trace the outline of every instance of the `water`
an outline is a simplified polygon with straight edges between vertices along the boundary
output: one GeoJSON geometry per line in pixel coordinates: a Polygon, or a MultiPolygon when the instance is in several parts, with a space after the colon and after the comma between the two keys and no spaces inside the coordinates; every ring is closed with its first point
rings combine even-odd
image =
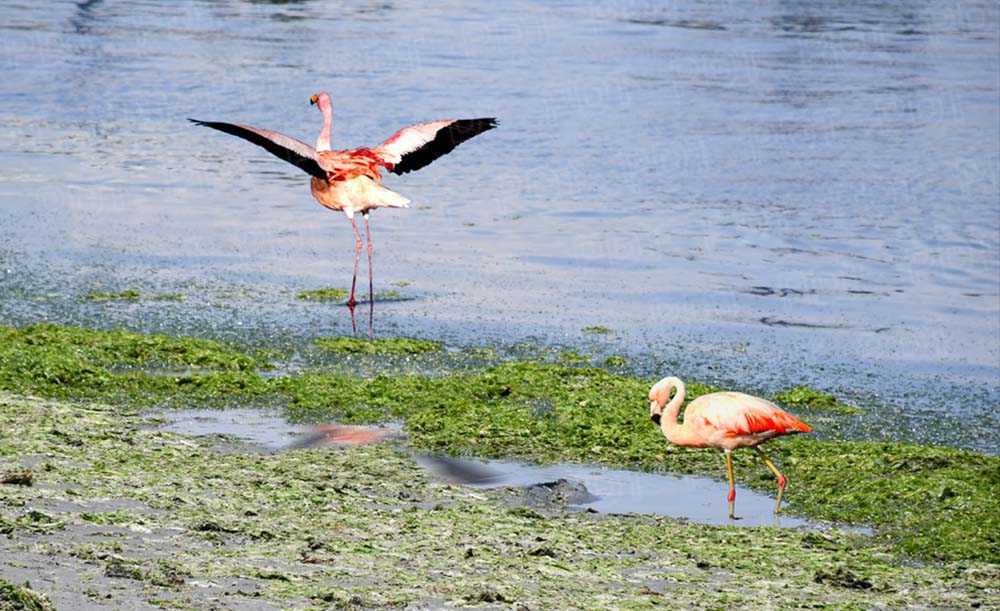
{"type": "Polygon", "coordinates": [[[323,2],[91,2],[0,2],[0,323],[17,324],[44,320],[247,339],[351,333],[347,309],[298,301],[298,291],[349,284],[354,244],[348,222],[313,203],[304,174],[245,142],[186,123],[186,117],[247,123],[313,141],[321,122],[307,97],[323,89],[334,97],[334,146],[375,145],[404,124],[441,118],[498,116],[502,127],[477,137],[422,171],[385,182],[413,201],[413,208],[373,213],[376,290],[398,289],[413,300],[376,304],[375,335],[419,335],[466,343],[531,339],[623,354],[643,376],[673,374],[765,394],[806,383],[875,409],[866,436],[943,442],[993,453],[1000,451],[1000,13],[994,2],[618,2],[595,7],[522,3],[398,7],[383,2],[351,8],[323,2]],[[148,296],[182,292],[187,300],[95,303],[81,299],[90,292],[129,289],[148,296]],[[581,327],[604,324],[616,333],[600,341],[581,337],[581,327]]]}
{"type": "Polygon", "coordinates": [[[790,528],[822,526],[819,522],[811,522],[798,518],[774,514],[775,499],[737,485],[736,520],[729,520],[728,485],[724,480],[690,476],[677,477],[583,465],[568,464],[541,466],[512,462],[492,461],[486,464],[501,474],[489,487],[506,486],[530,486],[562,479],[583,485],[596,499],[580,503],[576,507],[612,514],[637,513],[663,515],[705,524],[749,526],[773,526],[790,528]]]}
{"type": "MultiPolygon", "coordinates": [[[[568,509],[587,509],[604,513],[642,513],[671,516],[700,523],[721,525],[829,528],[829,524],[808,521],[795,517],[774,515],[774,498],[737,486],[737,521],[728,519],[727,482],[716,479],[690,476],[676,477],[583,465],[565,464],[540,466],[511,461],[474,462],[413,452],[414,460],[439,478],[468,485],[469,481],[454,477],[455,470],[475,474],[478,481],[472,485],[482,488],[512,487],[529,488],[564,480],[576,486],[582,485],[581,495],[589,498],[569,499],[568,509]]],[[[271,411],[243,408],[222,410],[171,410],[152,414],[160,423],[161,430],[191,435],[227,434],[236,436],[262,449],[280,451],[295,447],[296,440],[309,433],[309,429],[293,425],[271,411]]]]}

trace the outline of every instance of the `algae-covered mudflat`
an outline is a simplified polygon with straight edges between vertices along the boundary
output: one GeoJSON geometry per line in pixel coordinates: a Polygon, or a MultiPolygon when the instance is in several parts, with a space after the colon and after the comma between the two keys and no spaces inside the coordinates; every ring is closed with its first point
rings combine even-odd
{"type": "Polygon", "coordinates": [[[841,2],[620,1],[616,2],[326,2],[299,0],[59,1],[2,3],[0,138],[0,611],[362,609],[997,609],[1000,568],[1000,214],[1000,113],[1000,4],[989,0],[841,2]],[[780,522],[772,514],[775,478],[751,451],[736,452],[737,521],[704,525],[711,501],[726,504],[725,460],[720,452],[672,447],[650,422],[647,390],[667,374],[682,377],[692,398],[720,388],[773,399],[816,432],[770,440],[765,450],[789,479],[780,522]],[[332,97],[331,149],[419,147],[404,155],[435,161],[416,172],[385,172],[383,185],[412,201],[409,209],[382,209],[361,220],[369,252],[360,254],[351,222],[314,202],[306,158],[324,120],[309,98],[325,90],[332,97]],[[492,482],[489,489],[459,486],[422,467],[428,454],[446,454],[530,473],[625,473],[608,489],[591,479],[492,482]],[[314,422],[384,427],[392,433],[377,443],[349,449],[305,447],[314,422]],[[500,125],[438,158],[455,141],[423,138],[448,120],[496,117],[500,125]],[[266,148],[189,123],[186,117],[258,127],[266,148]],[[260,421],[290,433],[277,444],[235,436],[260,421]],[[697,492],[675,492],[668,481],[699,482],[697,492]],[[210,419],[245,419],[210,433],[210,419]],[[362,303],[346,309],[355,276],[362,303]],[[628,488],[666,490],[657,501],[628,488]]]}
{"type": "MultiPolygon", "coordinates": [[[[773,441],[769,450],[790,479],[787,512],[830,522],[822,530],[704,525],[644,514],[616,515],[567,511],[556,498],[528,505],[515,489],[482,490],[443,483],[426,474],[399,445],[271,451],[225,436],[191,437],[161,430],[144,414],[151,408],[261,406],[296,421],[399,422],[414,446],[467,455],[601,464],[718,476],[721,463],[718,453],[671,447],[649,421],[645,394],[650,381],[530,347],[467,348],[404,338],[382,340],[363,350],[366,340],[323,338],[294,350],[252,350],[211,340],[43,325],[0,329],[0,476],[0,565],[9,581],[2,590],[7,606],[38,591],[57,609],[326,609],[459,608],[480,609],[811,608],[991,608],[1000,592],[1000,458],[948,448],[846,439],[836,424],[866,406],[845,406],[828,396],[800,387],[780,396],[800,417],[822,424],[828,434],[773,441]],[[870,535],[841,527],[850,524],[871,527],[870,535]]],[[[767,467],[737,453],[740,483],[772,493],[767,467]]],[[[692,396],[711,390],[694,382],[692,396]]]]}

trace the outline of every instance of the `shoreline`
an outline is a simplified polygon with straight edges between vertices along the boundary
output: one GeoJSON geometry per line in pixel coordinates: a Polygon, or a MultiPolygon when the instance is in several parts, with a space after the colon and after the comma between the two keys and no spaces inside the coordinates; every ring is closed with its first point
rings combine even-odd
{"type": "MultiPolygon", "coordinates": [[[[516,359],[520,354],[509,348],[528,343],[540,351],[572,351],[592,356],[597,367],[609,356],[625,363],[615,370],[650,379],[673,373],[725,388],[766,397],[800,385],[812,387],[856,405],[874,405],[872,426],[856,429],[855,437],[870,440],[904,440],[924,444],[944,443],[973,451],[1000,454],[998,437],[984,433],[980,421],[1000,428],[997,414],[983,407],[1000,401],[995,367],[952,359],[938,360],[903,343],[872,352],[885,333],[866,333],[852,339],[844,330],[761,324],[741,319],[686,324],[681,311],[663,319],[631,318],[614,311],[578,312],[567,318],[531,318],[519,310],[504,318],[479,315],[471,319],[453,303],[453,295],[428,294],[417,286],[401,281],[392,283],[376,302],[375,335],[444,341],[449,350],[494,346],[516,359]],[[854,340],[865,349],[843,352],[838,348],[854,340]]],[[[241,345],[295,351],[311,344],[315,338],[353,334],[348,309],[337,301],[323,301],[340,295],[340,289],[299,290],[264,282],[260,285],[232,278],[165,280],[151,271],[143,276],[92,281],[79,270],[64,280],[65,289],[51,293],[45,278],[19,274],[6,278],[11,292],[0,303],[0,317],[9,325],[24,326],[46,321],[91,328],[125,328],[144,333],[166,333],[235,342],[241,345]]],[[[363,303],[355,317],[363,336],[366,332],[368,309],[363,303]]],[[[909,328],[899,330],[899,342],[913,334],[909,328]]]]}

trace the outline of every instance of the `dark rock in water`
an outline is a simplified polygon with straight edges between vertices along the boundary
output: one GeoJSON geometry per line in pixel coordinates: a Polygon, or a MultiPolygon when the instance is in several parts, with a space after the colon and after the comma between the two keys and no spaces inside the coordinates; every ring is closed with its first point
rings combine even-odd
{"type": "Polygon", "coordinates": [[[546,505],[550,504],[561,505],[580,505],[595,501],[598,497],[590,493],[582,483],[572,482],[561,478],[554,481],[534,484],[525,488],[527,495],[527,502],[532,505],[546,505]]]}
{"type": "Polygon", "coordinates": [[[545,509],[561,511],[568,506],[575,506],[593,502],[599,498],[589,492],[584,484],[575,482],[561,478],[553,481],[542,482],[520,487],[505,487],[503,500],[512,510],[532,519],[542,519],[546,513],[545,509]],[[540,514],[529,507],[541,510],[540,514]]]}

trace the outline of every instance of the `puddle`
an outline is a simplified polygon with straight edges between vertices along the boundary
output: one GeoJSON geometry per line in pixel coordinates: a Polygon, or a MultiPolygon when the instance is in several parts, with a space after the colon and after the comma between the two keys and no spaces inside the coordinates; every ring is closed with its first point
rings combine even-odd
{"type": "MultiPolygon", "coordinates": [[[[605,513],[640,513],[664,515],[706,524],[721,525],[731,524],[728,515],[728,485],[724,481],[703,477],[661,475],[635,471],[611,469],[592,465],[535,465],[506,461],[490,461],[485,464],[498,474],[496,480],[478,487],[497,487],[502,486],[523,487],[562,479],[582,485],[597,499],[577,506],[605,513]]],[[[776,526],[793,528],[811,526],[806,520],[787,516],[776,517],[773,513],[775,499],[738,486],[736,501],[737,520],[732,523],[738,526],[776,526]]]]}
{"type": "MultiPolygon", "coordinates": [[[[737,485],[736,511],[738,517],[734,522],[728,519],[727,483],[723,480],[704,477],[663,475],[585,465],[534,465],[513,461],[472,461],[426,455],[411,451],[415,461],[440,477],[453,481],[465,476],[464,484],[478,488],[543,488],[562,479],[583,490],[579,502],[571,498],[566,506],[570,509],[595,511],[612,514],[637,513],[663,515],[711,525],[769,526],[828,530],[832,525],[789,516],[773,515],[774,498],[737,485]]],[[[246,408],[222,410],[180,410],[151,413],[149,417],[166,421],[161,430],[191,435],[225,434],[239,437],[254,445],[273,451],[286,450],[311,432],[309,427],[289,423],[276,412],[246,408]]],[[[845,527],[870,535],[870,529],[859,527],[845,527]]],[[[794,494],[794,487],[785,498],[794,494]]]]}
{"type": "Polygon", "coordinates": [[[251,444],[273,451],[279,450],[293,443],[306,433],[306,428],[288,422],[275,411],[247,408],[233,408],[223,410],[201,409],[172,410],[150,413],[147,417],[165,420],[166,424],[158,428],[165,431],[196,436],[219,434],[232,435],[240,438],[251,444]]]}

